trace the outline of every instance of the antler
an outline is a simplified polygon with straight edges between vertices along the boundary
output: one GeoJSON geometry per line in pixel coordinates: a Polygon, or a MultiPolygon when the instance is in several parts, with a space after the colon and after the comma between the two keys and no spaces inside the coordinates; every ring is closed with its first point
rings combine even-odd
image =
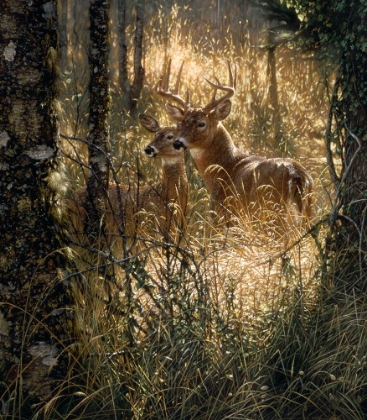
{"type": "Polygon", "coordinates": [[[232,72],[231,65],[229,60],[227,60],[229,75],[229,86],[225,86],[221,84],[217,78],[215,78],[217,83],[214,83],[205,77],[205,79],[209,84],[215,88],[211,101],[205,106],[204,110],[207,112],[211,110],[224,101],[230,98],[234,95],[236,86],[237,74],[237,66],[235,66],[235,73],[234,78],[232,72]],[[217,99],[215,99],[216,94],[218,89],[226,91],[227,93],[221,97],[217,99]]]}
{"type": "Polygon", "coordinates": [[[181,65],[178,73],[175,87],[173,91],[169,91],[169,80],[170,76],[171,66],[172,59],[169,59],[168,65],[165,74],[161,77],[156,86],[155,89],[158,94],[167,98],[173,100],[180,105],[186,110],[190,105],[190,97],[189,90],[187,92],[186,100],[180,97],[178,93],[181,80],[181,76],[184,64],[184,60],[181,65]]]}

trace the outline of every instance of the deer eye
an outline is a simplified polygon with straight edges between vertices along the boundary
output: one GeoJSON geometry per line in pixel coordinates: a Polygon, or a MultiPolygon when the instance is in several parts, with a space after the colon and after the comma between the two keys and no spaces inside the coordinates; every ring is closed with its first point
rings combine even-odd
{"type": "Polygon", "coordinates": [[[170,135],[167,135],[167,139],[169,140],[173,140],[174,136],[172,134],[168,134],[170,135]]]}
{"type": "Polygon", "coordinates": [[[204,121],[200,121],[197,126],[199,128],[204,128],[206,126],[206,122],[204,121]]]}

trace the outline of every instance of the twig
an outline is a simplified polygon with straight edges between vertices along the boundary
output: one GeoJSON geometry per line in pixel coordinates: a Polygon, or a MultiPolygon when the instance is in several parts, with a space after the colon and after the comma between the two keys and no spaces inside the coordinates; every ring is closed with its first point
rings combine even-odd
{"type": "Polygon", "coordinates": [[[333,109],[334,101],[337,96],[337,91],[339,86],[340,76],[340,69],[336,79],[331,98],[331,102],[329,110],[326,129],[325,140],[326,155],[329,172],[331,178],[335,185],[340,185],[340,179],[337,174],[335,168],[330,145],[330,139],[331,129],[333,114],[333,109]]]}

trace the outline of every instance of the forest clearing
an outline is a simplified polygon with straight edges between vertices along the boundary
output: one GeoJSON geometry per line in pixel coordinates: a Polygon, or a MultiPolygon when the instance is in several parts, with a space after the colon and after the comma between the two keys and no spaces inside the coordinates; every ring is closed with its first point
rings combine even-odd
{"type": "Polygon", "coordinates": [[[0,106],[1,234],[5,243],[0,255],[0,419],[283,419],[364,419],[366,415],[366,240],[365,229],[366,197],[366,44],[360,33],[367,15],[363,2],[355,2],[347,14],[347,2],[324,1],[317,5],[303,0],[223,0],[150,2],[89,0],[36,1],[27,4],[6,2],[0,21],[0,106]]]}

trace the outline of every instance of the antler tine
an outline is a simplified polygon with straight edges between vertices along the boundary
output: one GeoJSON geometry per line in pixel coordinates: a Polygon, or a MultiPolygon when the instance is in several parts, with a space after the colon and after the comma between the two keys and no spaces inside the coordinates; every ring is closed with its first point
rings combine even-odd
{"type": "Polygon", "coordinates": [[[160,79],[157,84],[155,89],[158,94],[167,98],[175,101],[185,109],[187,109],[189,105],[189,102],[180,97],[178,93],[180,85],[182,72],[184,64],[184,60],[182,63],[178,73],[176,82],[174,90],[172,91],[169,90],[169,82],[171,66],[171,59],[169,59],[165,76],[160,79]],[[167,79],[163,82],[163,79],[167,79]]]}
{"type": "Polygon", "coordinates": [[[235,78],[233,75],[231,65],[229,60],[227,60],[229,76],[229,85],[227,86],[220,84],[219,80],[215,77],[217,84],[211,81],[205,77],[205,80],[215,89],[211,100],[204,108],[207,111],[209,111],[215,107],[220,103],[230,98],[234,95],[236,86],[237,72],[237,65],[235,68],[235,78]],[[215,99],[216,94],[218,89],[228,92],[220,98],[215,99]]]}
{"type": "Polygon", "coordinates": [[[191,100],[191,96],[189,88],[187,89],[186,98],[186,103],[189,108],[190,106],[191,100]]]}
{"type": "MultiPolygon", "coordinates": [[[[235,71],[233,85],[234,89],[236,89],[237,84],[238,70],[237,63],[235,63],[235,71]]],[[[230,67],[230,62],[228,59],[228,64],[230,67]]]]}
{"type": "Polygon", "coordinates": [[[210,81],[206,78],[204,79],[207,80],[209,84],[213,85],[214,89],[212,97],[209,103],[209,104],[205,107],[209,109],[211,106],[215,101],[215,99],[217,91],[217,86],[210,81]]]}
{"type": "Polygon", "coordinates": [[[171,57],[168,62],[167,68],[166,69],[164,65],[163,67],[161,75],[154,88],[154,90],[158,93],[162,92],[161,91],[160,86],[165,91],[167,91],[169,83],[170,72],[171,64],[171,57]]]}
{"type": "Polygon", "coordinates": [[[168,90],[169,88],[169,82],[171,70],[172,59],[170,57],[169,59],[166,72],[163,74],[165,74],[165,78],[163,88],[164,90],[168,90]]]}
{"type": "Polygon", "coordinates": [[[181,80],[181,76],[184,64],[184,61],[183,61],[180,67],[177,77],[175,88],[173,92],[174,94],[178,95],[179,91],[180,84],[181,80]]]}

